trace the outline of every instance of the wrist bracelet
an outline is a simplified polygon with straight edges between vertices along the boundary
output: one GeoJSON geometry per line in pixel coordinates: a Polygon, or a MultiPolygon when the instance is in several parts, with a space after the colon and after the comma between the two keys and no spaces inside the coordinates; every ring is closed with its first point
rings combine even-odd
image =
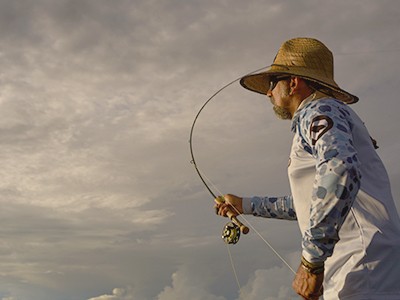
{"type": "Polygon", "coordinates": [[[301,260],[301,265],[308,273],[315,274],[320,274],[324,272],[324,262],[315,263],[311,263],[307,261],[303,256],[301,260]]]}

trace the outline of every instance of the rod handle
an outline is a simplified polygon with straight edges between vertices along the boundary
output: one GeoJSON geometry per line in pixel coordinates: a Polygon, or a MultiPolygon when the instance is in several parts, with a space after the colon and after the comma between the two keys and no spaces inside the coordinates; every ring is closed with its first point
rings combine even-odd
{"type": "MultiPolygon", "coordinates": [[[[228,218],[238,226],[243,234],[247,234],[249,232],[249,228],[240,221],[238,219],[235,215],[235,214],[230,208],[227,213],[228,218]]],[[[222,196],[220,196],[216,198],[215,201],[217,204],[221,204],[225,203],[225,198],[222,196]]]]}

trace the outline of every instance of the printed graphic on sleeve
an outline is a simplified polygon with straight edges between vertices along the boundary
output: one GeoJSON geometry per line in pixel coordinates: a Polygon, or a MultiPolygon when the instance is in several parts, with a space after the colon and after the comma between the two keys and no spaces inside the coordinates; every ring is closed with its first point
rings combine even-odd
{"type": "Polygon", "coordinates": [[[318,140],[320,138],[330,129],[333,127],[333,122],[331,118],[327,116],[323,115],[321,115],[316,117],[312,120],[310,130],[311,134],[312,144],[314,146],[318,140]]]}

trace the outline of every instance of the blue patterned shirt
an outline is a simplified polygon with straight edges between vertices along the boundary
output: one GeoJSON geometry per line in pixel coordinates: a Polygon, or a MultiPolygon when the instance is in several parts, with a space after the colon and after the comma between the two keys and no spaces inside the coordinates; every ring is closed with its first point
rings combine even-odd
{"type": "Polygon", "coordinates": [[[291,156],[305,156],[309,162],[312,157],[313,165],[306,168],[312,168],[315,177],[312,192],[308,195],[302,195],[301,190],[304,188],[301,183],[303,167],[294,169],[289,167],[289,176],[293,196],[275,197],[259,197],[245,198],[243,203],[245,213],[250,213],[256,216],[271,218],[294,220],[301,217],[307,220],[309,226],[302,232],[303,238],[303,255],[309,262],[316,262],[323,261],[332,254],[335,245],[339,238],[339,230],[350,209],[360,187],[360,179],[359,164],[356,151],[353,145],[352,129],[353,125],[347,105],[337,100],[325,98],[315,101],[305,100],[294,115],[292,122],[292,130],[295,134],[291,156]],[[299,212],[294,208],[307,201],[307,210],[299,212]]]}
{"type": "MultiPolygon", "coordinates": [[[[309,200],[308,227],[303,233],[303,256],[310,261],[323,261],[332,254],[335,245],[339,239],[339,230],[351,208],[354,200],[359,190],[361,175],[359,171],[359,161],[357,152],[354,146],[352,130],[354,125],[348,106],[341,101],[326,98],[304,104],[296,113],[293,119],[292,130],[296,133],[294,139],[294,148],[306,155],[312,156],[314,160],[315,175],[311,199],[295,199],[295,203],[309,200]]],[[[289,176],[293,191],[302,187],[296,186],[296,170],[289,169],[289,176]]]]}
{"type": "Polygon", "coordinates": [[[311,96],[302,102],[292,120],[293,139],[288,170],[292,196],[278,197],[262,197],[244,198],[243,205],[244,212],[264,217],[297,220],[302,234],[302,255],[310,262],[325,262],[324,299],[328,300],[345,299],[400,299],[400,286],[398,282],[400,275],[400,229],[400,221],[391,191],[389,178],[384,166],[375,149],[364,123],[348,105],[331,98],[322,98],[315,100],[311,96]]]}

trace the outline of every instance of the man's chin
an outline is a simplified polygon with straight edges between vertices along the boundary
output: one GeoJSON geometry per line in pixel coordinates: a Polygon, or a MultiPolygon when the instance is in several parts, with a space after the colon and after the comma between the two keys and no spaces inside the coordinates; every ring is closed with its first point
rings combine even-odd
{"type": "Polygon", "coordinates": [[[286,109],[275,105],[274,104],[273,109],[276,115],[279,119],[286,120],[291,120],[292,118],[292,114],[286,109]]]}

